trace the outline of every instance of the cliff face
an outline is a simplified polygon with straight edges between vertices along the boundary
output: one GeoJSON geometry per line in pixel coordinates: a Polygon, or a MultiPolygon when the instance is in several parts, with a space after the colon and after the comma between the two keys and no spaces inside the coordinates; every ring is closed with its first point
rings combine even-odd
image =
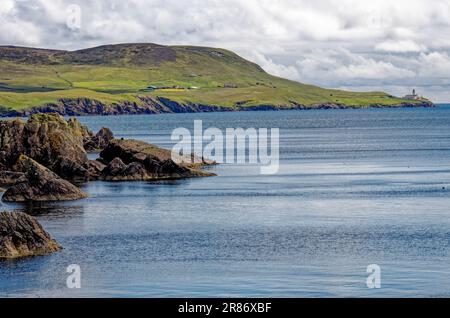
{"type": "MultiPolygon", "coordinates": [[[[321,109],[337,109],[360,108],[360,106],[354,105],[347,105],[336,103],[327,103],[308,105],[304,105],[292,102],[290,105],[268,105],[244,106],[227,107],[215,105],[211,105],[190,103],[181,103],[165,98],[139,97],[140,103],[130,102],[115,103],[108,105],[98,101],[86,98],[68,99],[60,99],[58,103],[54,103],[23,110],[10,110],[4,109],[0,114],[3,117],[26,117],[34,114],[45,113],[56,113],[65,116],[107,115],[120,115],[125,114],[129,115],[142,114],[183,113],[214,112],[245,111],[252,111],[256,110],[261,111],[292,110],[321,109]]],[[[434,104],[425,100],[421,102],[406,102],[396,105],[373,104],[368,107],[376,108],[422,107],[434,107],[434,104]]]]}

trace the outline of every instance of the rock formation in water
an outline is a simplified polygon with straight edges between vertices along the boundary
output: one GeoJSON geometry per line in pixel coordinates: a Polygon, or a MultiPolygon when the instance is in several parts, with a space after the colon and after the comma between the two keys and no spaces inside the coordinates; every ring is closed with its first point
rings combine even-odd
{"type": "Polygon", "coordinates": [[[109,143],[110,141],[114,139],[114,136],[110,129],[104,127],[100,129],[100,130],[97,134],[93,135],[93,134],[89,132],[91,134],[87,137],[85,137],[84,142],[84,146],[85,150],[89,152],[94,151],[100,151],[104,149],[109,143]]]}
{"type": "Polygon", "coordinates": [[[8,187],[2,199],[9,202],[71,200],[86,198],[85,194],[69,181],[75,181],[104,180],[108,181],[174,179],[180,178],[213,176],[213,174],[199,169],[203,166],[215,163],[205,160],[200,160],[200,164],[189,164],[174,162],[171,156],[172,152],[141,141],[131,140],[116,140],[109,129],[103,128],[95,135],[77,120],[72,118],[67,121],[61,116],[57,114],[37,114],[32,116],[25,122],[19,119],[4,121],[0,121],[0,187],[4,188],[8,187]],[[86,151],[101,151],[99,160],[89,160],[86,151]]]}
{"type": "Polygon", "coordinates": [[[88,162],[87,154],[83,146],[83,139],[86,131],[76,119],[71,119],[67,121],[59,115],[53,114],[40,114],[31,116],[29,120],[25,122],[19,119],[0,122],[0,165],[3,171],[10,170],[22,154],[28,156],[56,173],[61,177],[68,179],[81,179],[85,180],[89,179],[88,162]]]}
{"type": "Polygon", "coordinates": [[[172,159],[170,151],[142,141],[132,140],[122,140],[114,139],[108,145],[100,154],[100,160],[107,164],[100,177],[104,180],[118,181],[125,180],[145,180],[168,179],[214,176],[214,174],[198,169],[193,166],[180,163],[175,163],[172,159]]]}
{"type": "Polygon", "coordinates": [[[0,259],[10,259],[22,257],[43,255],[59,251],[61,247],[43,228],[37,221],[35,218],[20,212],[0,212],[0,259]]]}
{"type": "MultiPolygon", "coordinates": [[[[38,114],[30,117],[27,123],[19,119],[0,122],[0,171],[14,171],[13,167],[20,155],[26,155],[48,168],[64,179],[85,181],[97,178],[98,174],[92,170],[92,165],[87,156],[85,145],[90,150],[96,149],[101,151],[113,137],[109,129],[103,128],[95,135],[77,120],[73,118],[67,121],[61,116],[57,114],[38,114]]],[[[13,183],[13,173],[4,177],[0,176],[0,185],[4,179],[9,184],[13,183]]]]}
{"type": "Polygon", "coordinates": [[[18,160],[14,168],[17,171],[23,171],[23,176],[19,178],[13,186],[9,187],[3,195],[2,200],[6,202],[48,201],[60,201],[75,200],[88,197],[87,195],[74,185],[68,181],[61,178],[56,174],[40,164],[24,155],[21,155],[18,160]]]}

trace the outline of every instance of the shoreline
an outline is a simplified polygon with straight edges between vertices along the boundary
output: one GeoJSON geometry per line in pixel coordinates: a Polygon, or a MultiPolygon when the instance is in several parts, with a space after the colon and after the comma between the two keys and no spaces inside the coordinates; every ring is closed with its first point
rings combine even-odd
{"type": "Polygon", "coordinates": [[[43,113],[57,113],[63,116],[92,116],[131,115],[154,114],[177,113],[229,112],[246,111],[271,111],[294,110],[337,109],[396,108],[401,108],[436,107],[436,105],[428,101],[424,101],[389,105],[381,104],[375,104],[364,106],[339,104],[335,103],[325,103],[306,105],[293,102],[289,105],[265,105],[245,106],[236,105],[232,107],[214,105],[190,103],[181,103],[162,97],[155,98],[149,97],[139,97],[141,103],[131,102],[126,101],[119,104],[116,103],[108,105],[98,101],[86,98],[68,99],[61,99],[57,102],[22,110],[6,110],[0,113],[0,117],[27,117],[34,114],[43,113]]]}

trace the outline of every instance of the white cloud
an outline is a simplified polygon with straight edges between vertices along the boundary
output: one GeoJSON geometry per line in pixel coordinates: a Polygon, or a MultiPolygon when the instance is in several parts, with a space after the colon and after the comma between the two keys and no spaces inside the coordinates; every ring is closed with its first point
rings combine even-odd
{"type": "Polygon", "coordinates": [[[389,41],[384,41],[375,45],[375,50],[381,51],[398,53],[415,52],[421,52],[426,51],[426,47],[422,45],[420,45],[411,40],[387,40],[389,41]]]}
{"type": "Polygon", "coordinates": [[[419,60],[419,74],[424,77],[439,77],[450,78],[450,56],[446,53],[433,52],[428,54],[421,54],[419,60]]]}
{"type": "Polygon", "coordinates": [[[252,52],[250,55],[250,59],[254,61],[258,64],[267,72],[273,75],[281,77],[296,80],[294,79],[299,79],[299,73],[296,67],[292,65],[285,65],[276,63],[271,59],[257,52],[252,52]]]}
{"type": "Polygon", "coordinates": [[[402,79],[415,76],[415,72],[407,69],[395,66],[392,63],[373,59],[360,54],[356,54],[344,49],[332,50],[319,51],[315,50],[307,54],[305,58],[298,61],[297,64],[300,73],[303,78],[308,78],[314,81],[324,78],[331,82],[347,80],[358,80],[362,79],[369,80],[381,80],[386,78],[393,79],[402,79]]]}
{"type": "Polygon", "coordinates": [[[381,61],[376,61],[372,59],[363,59],[357,64],[351,64],[347,66],[342,66],[336,69],[335,75],[343,79],[381,79],[385,78],[396,79],[400,78],[411,77],[415,75],[415,73],[411,71],[399,68],[389,63],[381,61]]]}
{"type": "Polygon", "coordinates": [[[14,1],[12,0],[2,0],[2,2],[0,6],[0,16],[3,14],[11,14],[14,9],[14,1]]]}

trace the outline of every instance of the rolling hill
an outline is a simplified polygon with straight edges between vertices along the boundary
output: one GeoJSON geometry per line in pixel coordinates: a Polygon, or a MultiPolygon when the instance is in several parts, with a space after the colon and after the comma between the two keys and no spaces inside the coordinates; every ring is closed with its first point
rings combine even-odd
{"type": "Polygon", "coordinates": [[[89,113],[108,113],[108,109],[115,109],[111,113],[127,113],[126,109],[140,112],[201,111],[288,108],[333,108],[378,106],[385,107],[431,105],[427,100],[405,100],[380,92],[359,93],[339,90],[326,89],[280,78],[269,74],[256,64],[246,60],[232,52],[223,49],[191,46],[166,46],[154,44],[118,44],[73,51],[50,50],[9,46],[0,46],[0,111],[4,114],[24,114],[27,110],[46,111],[57,109],[61,112],[72,107],[80,112],[89,109],[89,113]]]}

